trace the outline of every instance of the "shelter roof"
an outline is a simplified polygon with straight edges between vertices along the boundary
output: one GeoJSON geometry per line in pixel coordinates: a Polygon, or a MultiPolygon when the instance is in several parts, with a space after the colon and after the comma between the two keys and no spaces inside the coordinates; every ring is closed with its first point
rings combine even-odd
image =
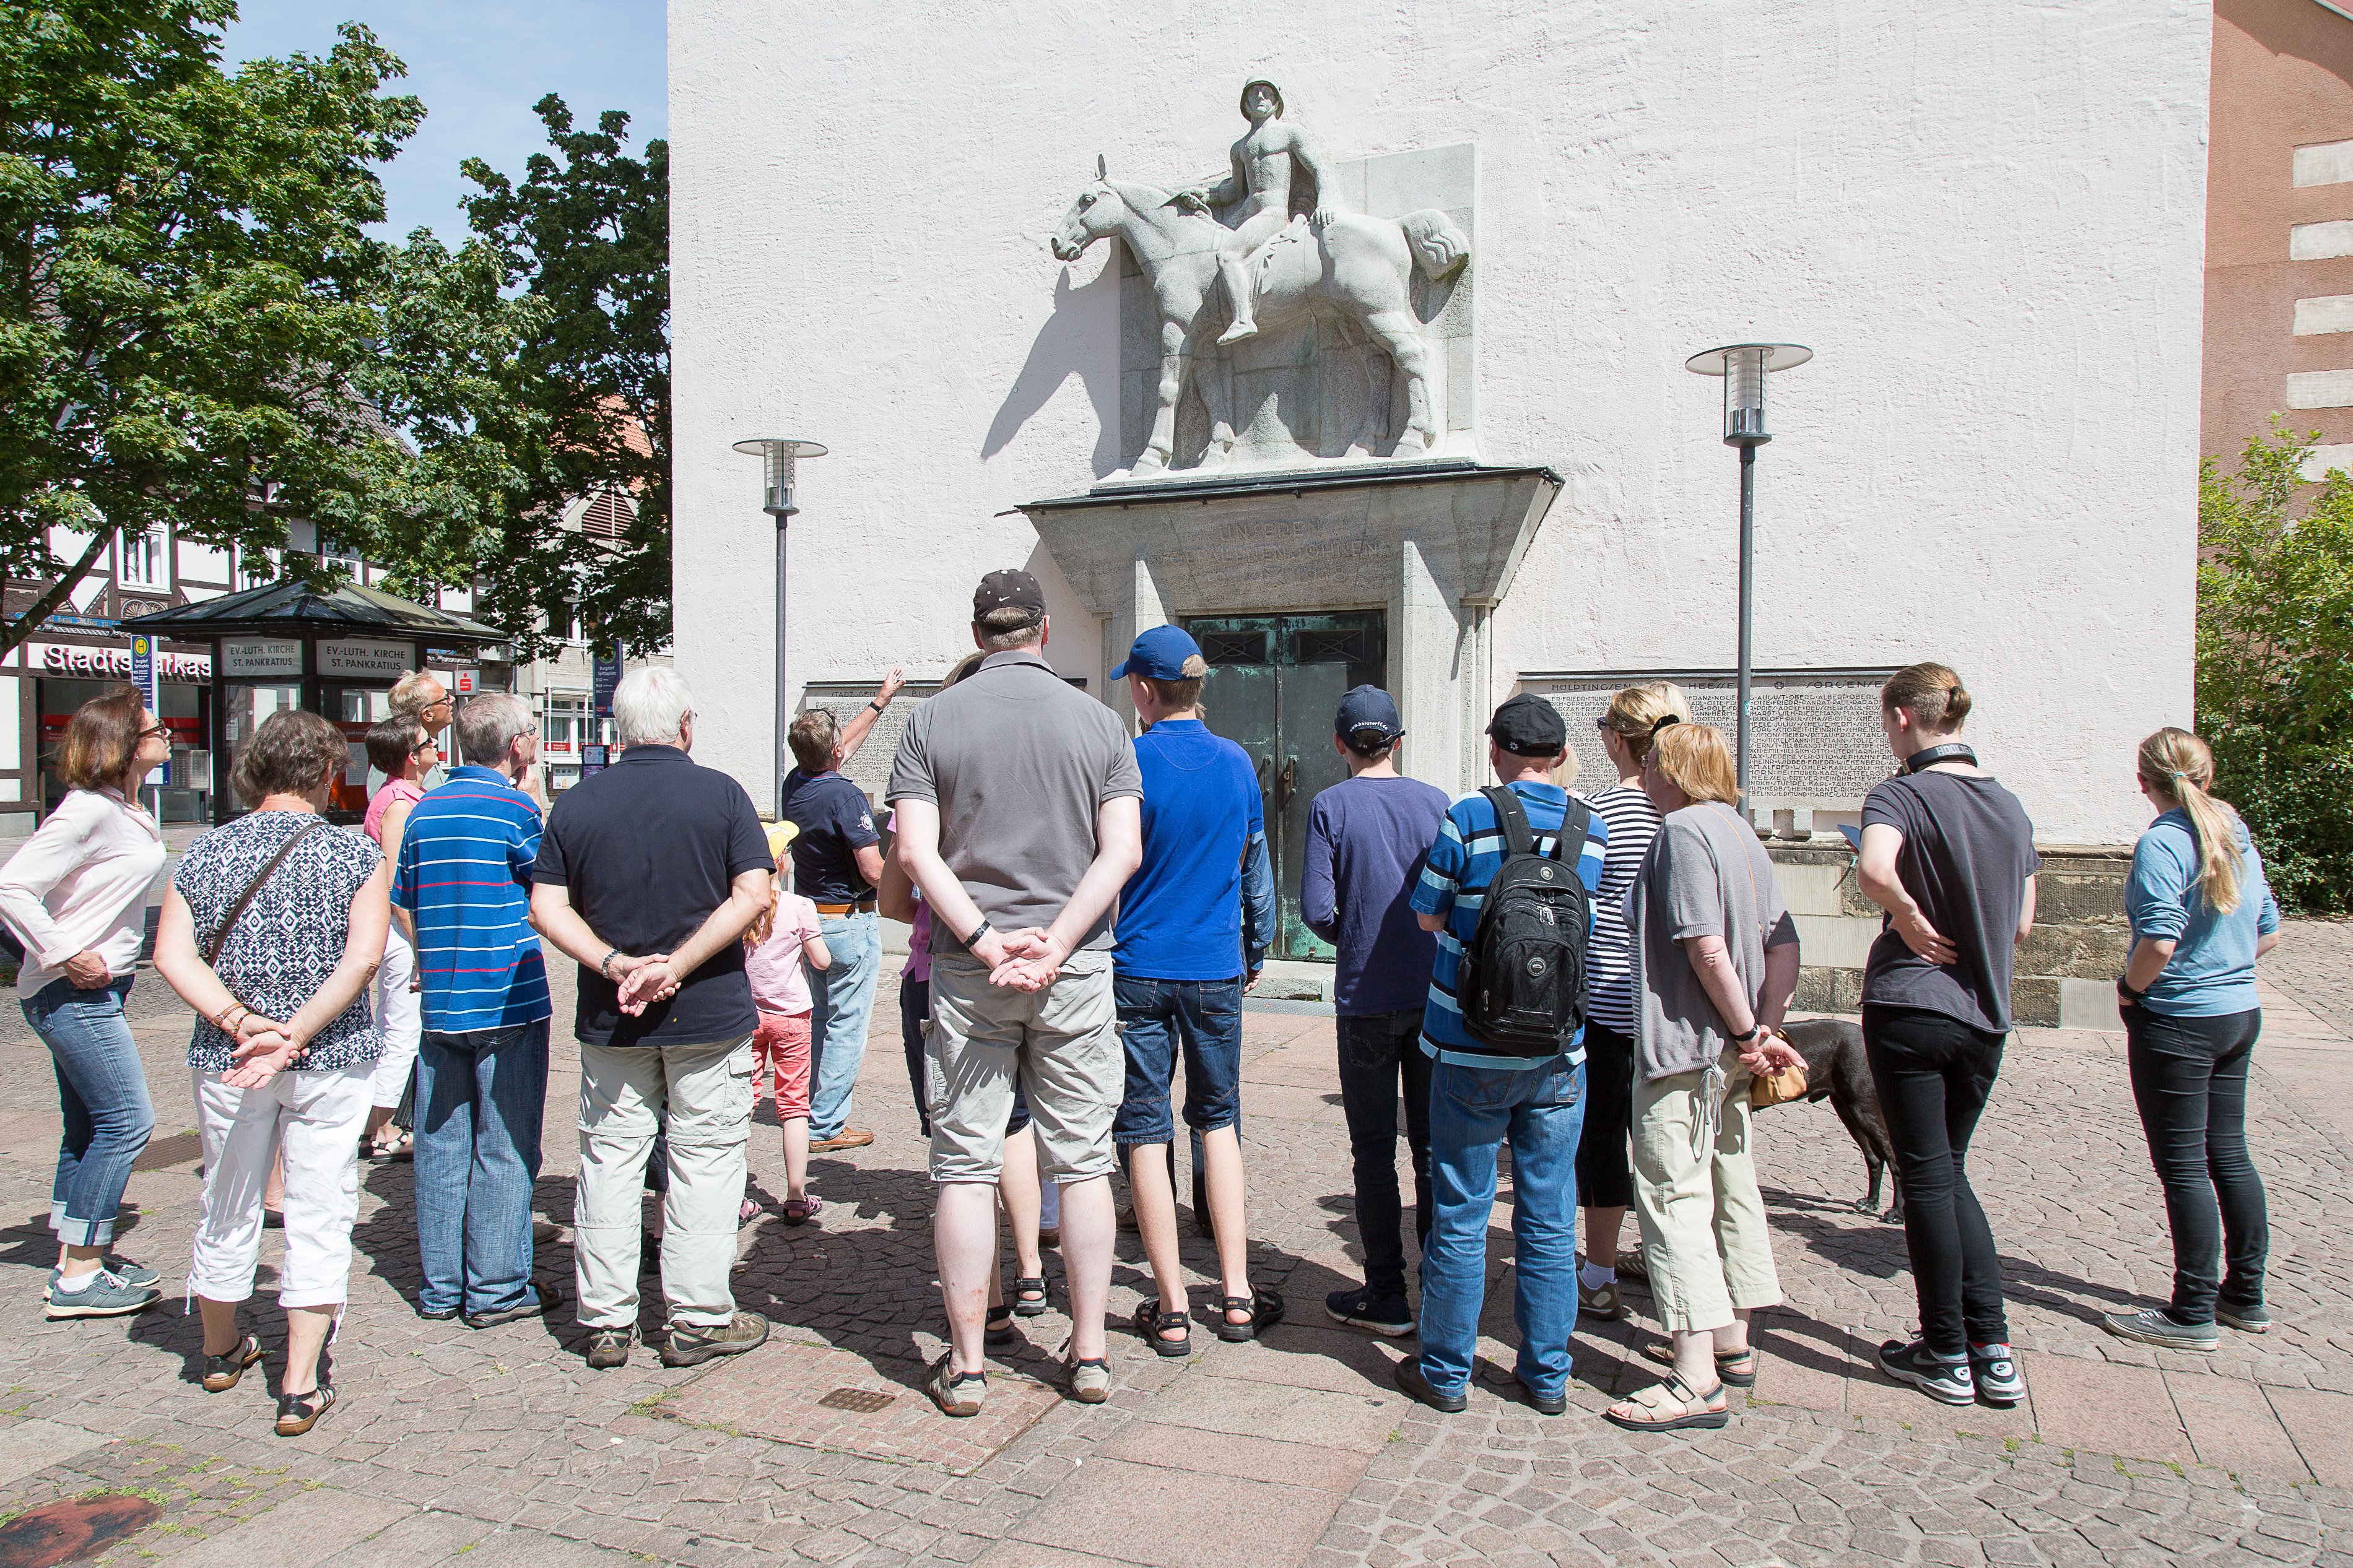
{"type": "Polygon", "coordinates": [[[247,635],[266,636],[363,634],[419,637],[438,642],[479,645],[507,640],[507,634],[491,626],[353,583],[322,593],[297,581],[282,581],[123,621],[124,629],[167,635],[181,639],[247,635]]]}

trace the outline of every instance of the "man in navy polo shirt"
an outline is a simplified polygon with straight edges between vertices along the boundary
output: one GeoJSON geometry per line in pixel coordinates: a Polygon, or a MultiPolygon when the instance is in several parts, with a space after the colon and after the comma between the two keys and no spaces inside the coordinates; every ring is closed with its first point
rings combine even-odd
{"type": "Polygon", "coordinates": [[[614,696],[615,721],[626,751],[617,763],[561,795],[550,811],[533,875],[533,923],[579,966],[575,1018],[582,1080],[575,1243],[578,1321],[590,1331],[586,1358],[593,1369],[625,1367],[638,1331],[642,1176],[666,1103],[667,1178],[660,1275],[670,1311],[664,1364],[681,1367],[756,1348],[769,1330],[762,1314],[735,1310],[732,1282],[752,1106],[752,1037],[757,1026],[740,934],[772,900],[773,858],[751,798],[730,775],[692,763],[692,694],[672,668],[650,666],[629,673],[614,696]]]}
{"type": "Polygon", "coordinates": [[[779,816],[799,829],[791,848],[795,892],[815,902],[831,963],[825,971],[808,973],[812,1004],[810,1152],[823,1153],[871,1145],[872,1131],[848,1126],[853,1089],[862,1062],[881,958],[876,893],[883,866],[879,835],[866,795],[839,771],[853,755],[903,683],[895,668],[867,708],[842,727],[827,709],[813,708],[797,718],[786,737],[797,764],[784,782],[779,816]]]}
{"type": "MultiPolygon", "coordinates": [[[[1437,934],[1437,952],[1424,1016],[1421,1049],[1434,1059],[1430,1087],[1430,1161],[1436,1213],[1424,1246],[1419,1357],[1404,1358],[1394,1372],[1398,1388],[1441,1412],[1463,1410],[1482,1305],[1499,1147],[1508,1139],[1513,1150],[1515,1319],[1521,1340],[1515,1371],[1518,1395],[1542,1415],[1563,1414],[1577,1306],[1575,1160],[1584,1122],[1582,1030],[1552,1057],[1534,1058],[1496,1052],[1471,1037],[1455,997],[1455,984],[1463,951],[1474,940],[1486,890],[1504,859],[1505,840],[1493,804],[1482,793],[1457,799],[1443,818],[1409,900],[1423,929],[1437,934]]],[[[1540,697],[1524,692],[1500,705],[1488,726],[1491,765],[1497,779],[1517,796],[1538,854],[1552,855],[1572,811],[1566,789],[1549,780],[1568,749],[1566,727],[1556,710],[1540,697]]],[[[1599,889],[1608,833],[1604,819],[1578,805],[1574,813],[1587,824],[1581,842],[1558,846],[1557,859],[1574,864],[1589,897],[1599,889]]]]}
{"type": "Polygon", "coordinates": [[[1207,665],[1195,641],[1177,626],[1145,630],[1111,678],[1124,679],[1145,731],[1133,744],[1144,787],[1142,862],[1123,887],[1116,921],[1113,991],[1126,1059],[1125,1090],[1113,1127],[1114,1141],[1127,1153],[1137,1222],[1160,1294],[1141,1303],[1135,1322],[1163,1355],[1184,1354],[1190,1342],[1176,1220],[1169,1091],[1178,1053],[1185,1062],[1187,1124],[1198,1134],[1224,1290],[1217,1327],[1221,1338],[1242,1341],[1281,1318],[1282,1301],[1271,1289],[1253,1293],[1248,1277],[1244,1177],[1238,1136],[1241,995],[1256,980],[1273,936],[1273,904],[1260,788],[1247,753],[1205,729],[1197,707],[1207,665]]]}

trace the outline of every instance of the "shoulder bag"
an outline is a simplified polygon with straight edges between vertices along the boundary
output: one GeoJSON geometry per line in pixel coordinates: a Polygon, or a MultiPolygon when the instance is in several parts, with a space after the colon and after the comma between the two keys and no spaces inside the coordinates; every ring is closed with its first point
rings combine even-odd
{"type": "Polygon", "coordinates": [[[208,968],[215,964],[229,936],[263,886],[298,844],[316,830],[325,826],[322,820],[315,818],[295,831],[260,868],[242,890],[212,936],[204,945],[201,955],[208,968]]]}

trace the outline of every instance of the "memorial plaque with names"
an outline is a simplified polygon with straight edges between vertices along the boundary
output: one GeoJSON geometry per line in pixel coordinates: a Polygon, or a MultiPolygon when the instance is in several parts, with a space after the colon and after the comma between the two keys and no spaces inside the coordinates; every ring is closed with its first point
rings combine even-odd
{"type": "MultiPolygon", "coordinates": [[[[1851,813],[1859,810],[1863,795],[1895,769],[1878,721],[1878,689],[1894,670],[1762,671],[1752,676],[1751,805],[1765,811],[1778,807],[1851,813]]],[[[1614,776],[1596,724],[1619,689],[1654,679],[1671,679],[1686,692],[1695,719],[1721,729],[1732,744],[1736,713],[1736,676],[1720,671],[1533,673],[1521,676],[1521,688],[1543,696],[1562,713],[1579,763],[1578,789],[1606,788],[1614,776]]]]}

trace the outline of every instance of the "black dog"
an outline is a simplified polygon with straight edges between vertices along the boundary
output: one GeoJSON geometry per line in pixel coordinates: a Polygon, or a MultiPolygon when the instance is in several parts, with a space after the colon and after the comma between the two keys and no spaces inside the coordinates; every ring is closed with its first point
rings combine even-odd
{"type": "Polygon", "coordinates": [[[1902,1183],[1894,1166],[1892,1147],[1866,1058],[1862,1034],[1857,1023],[1839,1019],[1819,1019],[1788,1023],[1784,1029],[1790,1042],[1806,1061],[1809,1088],[1807,1102],[1829,1100],[1865,1161],[1869,1188],[1855,1208],[1868,1215],[1878,1209],[1883,1174],[1890,1178],[1894,1188],[1893,1200],[1883,1217],[1888,1223],[1901,1223],[1903,1215],[1902,1183]]]}

